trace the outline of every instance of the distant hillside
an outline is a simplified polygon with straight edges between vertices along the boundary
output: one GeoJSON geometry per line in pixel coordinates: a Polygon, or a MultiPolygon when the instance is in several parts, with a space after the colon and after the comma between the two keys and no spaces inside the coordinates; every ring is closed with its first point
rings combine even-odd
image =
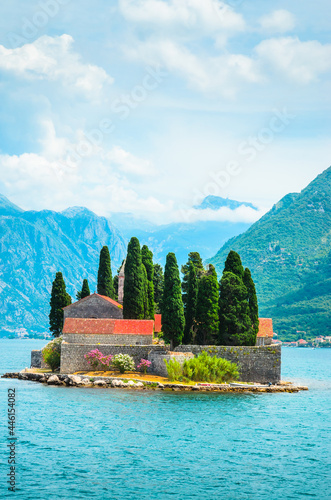
{"type": "MultiPolygon", "coordinates": [[[[127,240],[134,235],[140,240],[141,244],[147,244],[153,252],[155,260],[163,265],[165,264],[166,256],[169,252],[174,252],[180,265],[186,263],[189,251],[198,251],[204,260],[215,254],[220,247],[230,238],[244,232],[250,227],[251,223],[241,222],[217,221],[201,221],[186,223],[174,223],[160,226],[154,225],[148,221],[135,218],[133,214],[127,213],[114,213],[110,218],[119,229],[127,240]]],[[[234,210],[242,206],[246,206],[257,210],[255,206],[250,203],[242,202],[237,201],[214,196],[207,196],[200,205],[194,207],[200,210],[209,209],[215,210],[224,207],[234,210]]]]}
{"type": "Polygon", "coordinates": [[[243,264],[251,269],[257,288],[261,316],[273,316],[275,328],[283,338],[297,335],[296,331],[306,331],[308,336],[312,334],[330,334],[331,326],[331,168],[329,168],[308,185],[302,192],[287,195],[264,216],[243,234],[228,241],[210,261],[215,265],[219,274],[223,271],[225,257],[232,248],[241,255],[243,264]]]}
{"type": "Polygon", "coordinates": [[[68,209],[61,213],[50,211],[23,211],[1,196],[0,201],[0,308],[1,312],[0,335],[7,329],[25,328],[31,332],[45,331],[48,327],[49,300],[52,283],[57,271],[62,271],[67,285],[67,291],[74,297],[84,277],[88,278],[92,292],[96,288],[96,279],[100,249],[104,244],[109,246],[113,264],[115,271],[126,254],[126,244],[121,234],[106,218],[98,216],[84,208],[76,207],[68,209]]]}

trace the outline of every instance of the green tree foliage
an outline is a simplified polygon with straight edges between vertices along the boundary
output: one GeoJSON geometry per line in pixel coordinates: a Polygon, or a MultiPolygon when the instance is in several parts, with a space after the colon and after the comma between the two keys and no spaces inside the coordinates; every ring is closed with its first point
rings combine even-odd
{"type": "Polygon", "coordinates": [[[202,275],[203,275],[205,271],[202,260],[198,252],[190,252],[188,256],[188,260],[186,264],[181,267],[181,271],[183,275],[182,286],[184,309],[186,311],[187,297],[188,292],[189,284],[188,286],[189,276],[190,264],[191,262],[196,270],[197,279],[200,279],[202,275]]]}
{"type": "Polygon", "coordinates": [[[90,291],[88,281],[89,280],[85,279],[83,281],[82,288],[81,290],[77,292],[76,297],[79,300],[86,297],[90,295],[90,291]]]}
{"type": "Polygon", "coordinates": [[[231,380],[238,379],[239,374],[237,365],[225,359],[214,356],[210,356],[204,351],[198,355],[198,356],[185,361],[182,365],[177,360],[173,359],[166,361],[166,365],[169,381],[189,381],[202,382],[219,383],[230,382],[231,380]]]}
{"type": "Polygon", "coordinates": [[[111,267],[111,262],[109,250],[107,246],[103,246],[100,253],[99,267],[98,271],[97,286],[97,290],[98,294],[106,296],[114,299],[115,297],[111,267]]]}
{"type": "Polygon", "coordinates": [[[142,256],[142,262],[146,270],[147,275],[148,297],[148,308],[145,318],[154,320],[155,309],[154,298],[154,282],[153,284],[154,276],[153,253],[149,250],[148,246],[144,245],[141,250],[142,256]]]}
{"type": "Polygon", "coordinates": [[[164,289],[164,279],[163,268],[158,264],[154,264],[154,277],[153,277],[154,295],[155,312],[160,313],[162,309],[163,287],[164,289]]]}
{"type": "Polygon", "coordinates": [[[118,283],[119,279],[118,278],[118,274],[116,274],[113,279],[113,283],[114,293],[115,300],[118,300],[118,283]]]}
{"type": "Polygon", "coordinates": [[[141,270],[143,277],[143,299],[144,313],[143,318],[146,319],[151,319],[149,315],[149,302],[148,285],[147,272],[145,267],[142,263],[141,270]]]}
{"type": "Polygon", "coordinates": [[[238,253],[232,250],[231,250],[228,255],[225,262],[224,271],[222,272],[230,272],[236,275],[240,278],[243,279],[244,275],[244,269],[242,264],[241,259],[238,253]]]}
{"type": "Polygon", "coordinates": [[[166,260],[164,279],[164,289],[162,305],[162,329],[165,342],[169,342],[172,348],[173,348],[180,344],[183,336],[185,323],[184,312],[181,290],[181,285],[176,257],[174,253],[168,253],[166,260]]]}
{"type": "Polygon", "coordinates": [[[202,276],[199,282],[196,312],[196,342],[201,345],[206,345],[215,344],[217,341],[219,329],[219,286],[216,272],[214,266],[209,265],[209,269],[206,275],[202,276]]]}
{"type": "Polygon", "coordinates": [[[184,331],[183,344],[193,344],[193,337],[195,322],[197,302],[198,292],[198,283],[197,272],[195,267],[192,261],[189,264],[189,270],[187,284],[186,304],[185,313],[185,326],[184,331]]]}
{"type": "Polygon", "coordinates": [[[141,252],[139,240],[134,236],[129,242],[125,267],[124,293],[123,306],[123,319],[144,319],[144,277],[143,273],[141,252]]]}
{"type": "Polygon", "coordinates": [[[50,324],[49,328],[52,333],[54,337],[60,336],[63,326],[63,308],[71,303],[71,299],[70,295],[66,291],[66,286],[61,272],[57,272],[54,280],[52,286],[51,296],[50,303],[50,307],[51,307],[49,316],[50,324]]]}
{"type": "Polygon", "coordinates": [[[42,350],[42,356],[45,363],[51,368],[52,372],[53,372],[60,367],[62,337],[58,337],[52,341],[47,344],[42,350]]]}
{"type": "Polygon", "coordinates": [[[220,313],[219,336],[219,343],[222,345],[252,345],[252,325],[250,317],[249,305],[247,299],[247,290],[241,278],[237,275],[231,272],[224,272],[220,284],[220,296],[219,307],[220,313]]]}
{"type": "Polygon", "coordinates": [[[252,327],[252,332],[251,345],[255,345],[256,341],[256,337],[259,329],[259,322],[258,303],[256,291],[254,282],[252,278],[250,270],[247,268],[245,268],[243,282],[247,290],[249,310],[250,312],[250,316],[252,327]]]}

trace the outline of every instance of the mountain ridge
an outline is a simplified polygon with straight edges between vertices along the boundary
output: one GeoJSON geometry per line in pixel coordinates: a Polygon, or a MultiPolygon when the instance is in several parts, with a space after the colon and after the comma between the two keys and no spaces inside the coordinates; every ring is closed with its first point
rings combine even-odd
{"type": "MultiPolygon", "coordinates": [[[[318,328],[326,328],[330,331],[327,321],[330,316],[330,309],[327,305],[324,296],[319,299],[311,297],[310,300],[318,302],[319,311],[315,311],[313,319],[309,317],[309,304],[302,304],[306,310],[293,315],[290,322],[286,320],[286,314],[280,315],[277,307],[285,297],[294,292],[300,293],[301,288],[312,282],[312,274],[320,267],[324,266],[331,248],[331,166],[318,176],[299,193],[292,193],[285,196],[243,234],[233,238],[226,243],[209,262],[215,265],[220,274],[223,270],[223,263],[228,252],[232,249],[236,251],[241,255],[244,265],[251,269],[258,293],[261,314],[275,317],[275,325],[284,335],[289,328],[293,335],[296,330],[317,333],[318,328]],[[314,318],[319,327],[314,328],[314,318]],[[320,315],[324,316],[324,321],[320,321],[320,315]]],[[[294,311],[296,302],[294,297],[291,304],[286,304],[294,311]]],[[[328,288],[327,298],[331,301],[331,289],[328,288]]]]}

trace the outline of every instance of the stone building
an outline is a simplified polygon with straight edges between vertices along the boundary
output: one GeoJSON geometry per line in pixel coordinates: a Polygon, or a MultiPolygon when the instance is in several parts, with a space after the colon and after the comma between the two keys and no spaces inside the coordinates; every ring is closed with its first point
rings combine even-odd
{"type": "Polygon", "coordinates": [[[256,342],[256,346],[260,346],[271,345],[272,343],[272,339],[274,334],[273,332],[273,328],[272,319],[270,318],[259,318],[259,330],[257,336],[256,342]]]}
{"type": "Polygon", "coordinates": [[[63,336],[63,341],[68,343],[89,345],[93,344],[120,345],[150,345],[153,341],[153,334],[154,322],[151,320],[130,320],[103,318],[96,319],[90,318],[69,318],[65,319],[62,332],[63,336]]]}
{"type": "Polygon", "coordinates": [[[127,261],[124,261],[120,270],[118,277],[118,302],[122,304],[123,304],[124,296],[124,288],[125,270],[125,262],[127,261]]]}
{"type": "Polygon", "coordinates": [[[64,313],[64,321],[68,318],[89,318],[93,319],[102,318],[123,319],[123,306],[118,302],[108,297],[94,293],[76,302],[67,306],[63,309],[64,313]]]}

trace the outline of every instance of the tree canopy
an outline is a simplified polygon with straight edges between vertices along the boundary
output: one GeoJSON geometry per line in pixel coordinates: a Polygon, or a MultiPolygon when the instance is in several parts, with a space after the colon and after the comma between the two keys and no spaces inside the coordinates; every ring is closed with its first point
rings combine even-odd
{"type": "Polygon", "coordinates": [[[232,250],[231,250],[228,255],[226,259],[223,272],[230,272],[236,275],[240,278],[243,279],[244,273],[244,269],[242,264],[241,259],[238,253],[232,250]]]}
{"type": "Polygon", "coordinates": [[[199,282],[196,311],[196,343],[203,345],[217,344],[219,332],[219,286],[216,272],[214,266],[209,265],[209,269],[206,275],[202,276],[199,282]]]}
{"type": "Polygon", "coordinates": [[[63,326],[63,308],[71,303],[71,299],[70,295],[66,291],[66,286],[61,272],[57,272],[54,280],[52,284],[52,289],[51,294],[50,305],[51,309],[49,314],[50,326],[49,328],[55,338],[61,335],[63,326]]]}
{"type": "Polygon", "coordinates": [[[147,245],[144,245],[141,250],[142,256],[142,262],[146,270],[147,287],[148,301],[148,306],[145,317],[154,320],[155,309],[154,300],[154,282],[153,284],[154,276],[153,253],[149,249],[147,245]]]}
{"type": "Polygon", "coordinates": [[[79,300],[86,297],[90,295],[90,291],[88,281],[89,280],[85,279],[83,281],[82,288],[81,290],[77,292],[76,297],[79,300]]]}
{"type": "Polygon", "coordinates": [[[183,344],[189,344],[193,343],[193,336],[195,323],[197,303],[198,293],[198,284],[197,271],[192,261],[189,264],[189,269],[187,283],[186,305],[185,310],[185,326],[183,340],[183,344]]]}
{"type": "Polygon", "coordinates": [[[107,246],[103,246],[100,252],[99,267],[98,271],[97,286],[97,290],[98,294],[106,296],[114,299],[115,297],[111,267],[111,262],[109,250],[107,246]]]}
{"type": "Polygon", "coordinates": [[[145,314],[144,305],[144,276],[142,264],[142,259],[140,245],[139,241],[136,237],[132,237],[128,245],[127,255],[125,267],[124,292],[123,307],[123,319],[144,319],[145,314]]]}
{"type": "Polygon", "coordinates": [[[172,348],[173,348],[180,344],[183,336],[185,323],[184,312],[181,290],[181,285],[176,257],[174,253],[168,253],[166,260],[164,279],[164,288],[162,304],[162,329],[165,342],[169,342],[172,348]]]}
{"type": "Polygon", "coordinates": [[[249,307],[247,299],[247,290],[241,278],[237,275],[231,272],[224,272],[220,282],[219,321],[219,343],[222,345],[252,345],[252,325],[249,312],[249,307]]]}
{"type": "Polygon", "coordinates": [[[155,312],[160,313],[162,309],[163,287],[164,289],[164,277],[163,270],[162,266],[156,263],[155,265],[154,263],[154,275],[153,280],[154,292],[154,296],[155,312]]]}

